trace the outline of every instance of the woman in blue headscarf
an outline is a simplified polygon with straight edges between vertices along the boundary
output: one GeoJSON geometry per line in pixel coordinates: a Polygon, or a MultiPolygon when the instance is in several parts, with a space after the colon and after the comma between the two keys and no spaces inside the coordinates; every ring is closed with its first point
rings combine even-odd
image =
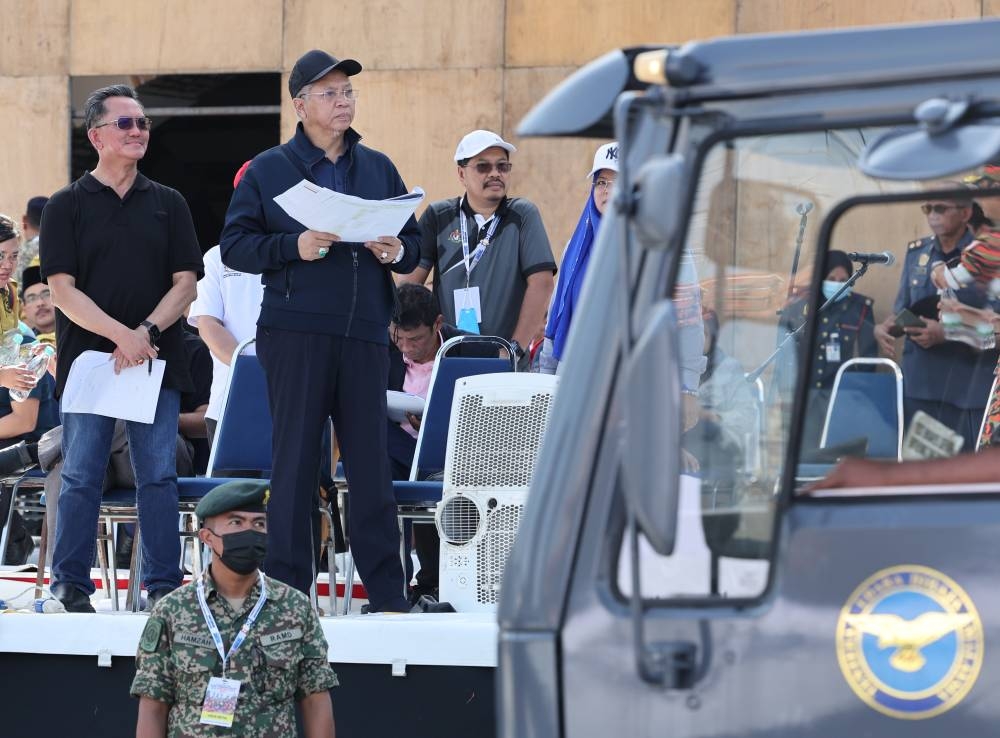
{"type": "Polygon", "coordinates": [[[618,142],[612,142],[602,146],[597,150],[589,177],[592,183],[591,191],[575,230],[564,252],[557,287],[550,306],[544,344],[539,362],[539,371],[554,374],[562,358],[572,319],[592,251],[594,240],[618,173],[618,142]]]}

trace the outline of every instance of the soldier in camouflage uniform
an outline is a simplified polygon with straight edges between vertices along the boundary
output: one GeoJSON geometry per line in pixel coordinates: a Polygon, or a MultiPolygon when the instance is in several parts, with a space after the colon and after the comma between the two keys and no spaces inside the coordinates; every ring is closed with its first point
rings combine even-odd
{"type": "Polygon", "coordinates": [[[306,595],[258,572],[266,549],[266,484],[253,479],[223,484],[204,497],[196,511],[202,526],[199,538],[213,549],[213,561],[202,581],[205,603],[215,621],[227,655],[223,675],[223,660],[201,607],[197,581],[172,592],[157,603],[141,636],[136,659],[137,671],[130,693],[140,698],[137,738],[236,736],[251,738],[283,738],[296,735],[295,702],[301,707],[306,738],[334,738],[334,728],[329,689],[339,683],[327,660],[327,644],[317,617],[306,595]],[[230,728],[201,722],[210,679],[224,676],[239,683],[234,719],[230,728]],[[235,652],[229,652],[247,622],[252,624],[235,652]],[[262,583],[267,597],[261,599],[262,583]]]}

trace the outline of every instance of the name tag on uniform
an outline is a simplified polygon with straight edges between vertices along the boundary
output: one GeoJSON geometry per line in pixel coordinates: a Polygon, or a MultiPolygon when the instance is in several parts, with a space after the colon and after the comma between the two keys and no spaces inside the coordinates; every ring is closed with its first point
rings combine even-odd
{"type": "Polygon", "coordinates": [[[274,645],[285,642],[297,640],[301,639],[303,635],[302,629],[298,627],[261,635],[260,640],[261,645],[266,646],[274,645]]]}
{"type": "Polygon", "coordinates": [[[187,633],[176,633],[173,639],[174,643],[201,647],[210,649],[214,649],[214,644],[211,638],[206,635],[187,633]]]}
{"type": "Polygon", "coordinates": [[[233,724],[241,683],[237,680],[212,676],[207,688],[200,719],[201,724],[220,726],[230,728],[233,724]]]}

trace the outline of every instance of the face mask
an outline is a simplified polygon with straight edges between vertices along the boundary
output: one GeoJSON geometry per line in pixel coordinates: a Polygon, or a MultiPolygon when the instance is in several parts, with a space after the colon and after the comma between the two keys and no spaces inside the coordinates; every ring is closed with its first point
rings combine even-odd
{"type": "MultiPolygon", "coordinates": [[[[844,283],[826,280],[824,280],[822,286],[822,291],[825,299],[830,300],[843,287],[844,283]]],[[[847,297],[851,294],[852,288],[848,287],[839,295],[838,300],[839,301],[847,297]]]]}
{"type": "Polygon", "coordinates": [[[251,573],[261,566],[266,555],[267,549],[267,534],[254,530],[244,530],[237,532],[219,536],[223,542],[223,550],[219,557],[223,564],[237,574],[246,575],[251,573]]]}

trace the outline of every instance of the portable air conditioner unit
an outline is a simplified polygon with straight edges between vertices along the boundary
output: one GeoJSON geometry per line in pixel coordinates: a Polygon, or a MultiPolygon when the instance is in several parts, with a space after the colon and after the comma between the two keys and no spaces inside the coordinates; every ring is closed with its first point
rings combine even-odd
{"type": "Polygon", "coordinates": [[[516,536],[558,381],[553,375],[504,373],[466,377],[456,382],[449,427],[445,464],[442,500],[437,508],[435,518],[441,540],[439,582],[439,599],[451,603],[458,612],[494,611],[498,602],[505,565],[516,536]]]}

